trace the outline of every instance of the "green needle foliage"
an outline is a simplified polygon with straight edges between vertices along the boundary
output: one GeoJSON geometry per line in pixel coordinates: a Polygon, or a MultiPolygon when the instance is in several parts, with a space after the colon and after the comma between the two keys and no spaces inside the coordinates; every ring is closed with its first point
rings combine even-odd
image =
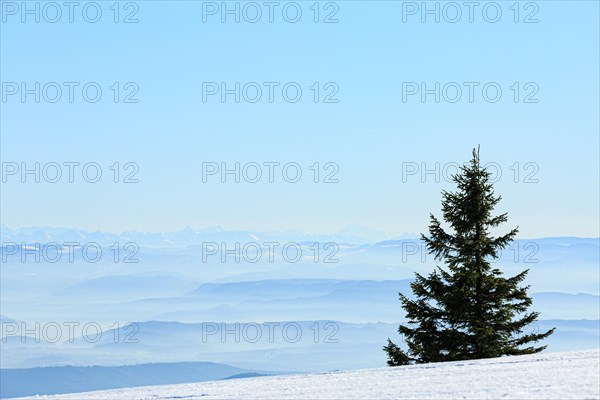
{"type": "Polygon", "coordinates": [[[507,213],[493,216],[492,211],[502,198],[494,195],[489,172],[480,166],[479,151],[474,149],[471,163],[461,167],[460,172],[452,177],[457,186],[457,192],[443,191],[442,211],[444,220],[452,228],[450,233],[443,229],[436,216],[430,215],[429,236],[420,235],[429,252],[438,260],[443,260],[446,268],[438,267],[426,277],[416,273],[416,279],[411,285],[414,296],[414,301],[399,293],[400,300],[408,318],[408,324],[399,326],[398,332],[403,336],[409,348],[405,352],[390,340],[384,348],[388,355],[388,365],[393,366],[410,364],[486,358],[536,353],[542,351],[546,346],[536,347],[531,345],[553,334],[554,329],[541,333],[524,334],[524,329],[536,321],[539,313],[527,311],[533,302],[527,294],[529,287],[520,285],[527,275],[528,269],[507,279],[498,268],[491,268],[490,261],[499,257],[500,251],[510,244],[519,230],[515,228],[503,236],[493,237],[488,230],[507,221],[507,213]]]}

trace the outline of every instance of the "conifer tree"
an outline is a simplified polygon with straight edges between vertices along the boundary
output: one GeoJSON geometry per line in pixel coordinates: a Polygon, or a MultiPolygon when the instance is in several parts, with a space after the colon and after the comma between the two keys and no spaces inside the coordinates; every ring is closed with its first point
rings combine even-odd
{"type": "Polygon", "coordinates": [[[442,216],[450,229],[446,230],[434,215],[430,215],[429,236],[421,235],[428,251],[445,264],[444,268],[439,266],[426,277],[416,273],[416,277],[411,286],[414,296],[414,301],[400,293],[400,300],[407,316],[408,324],[399,326],[398,331],[405,339],[409,350],[404,351],[390,340],[384,349],[388,355],[388,365],[392,366],[409,364],[485,358],[541,352],[546,346],[536,347],[532,345],[553,333],[554,329],[541,333],[524,333],[525,329],[536,321],[540,313],[527,311],[533,302],[527,294],[529,287],[520,285],[527,275],[528,269],[512,277],[505,278],[500,270],[491,266],[490,262],[499,257],[501,250],[508,246],[518,232],[518,227],[499,237],[493,237],[489,230],[507,221],[507,214],[492,215],[493,209],[501,201],[501,196],[495,196],[488,171],[480,165],[479,150],[474,151],[470,163],[461,167],[459,173],[451,178],[457,186],[457,192],[442,191],[442,216]]]}

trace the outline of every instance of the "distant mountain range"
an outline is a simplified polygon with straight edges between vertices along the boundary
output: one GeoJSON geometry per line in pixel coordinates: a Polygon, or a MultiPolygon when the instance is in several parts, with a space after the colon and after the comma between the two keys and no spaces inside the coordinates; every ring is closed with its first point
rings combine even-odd
{"type": "MultiPolygon", "coordinates": [[[[53,288],[52,292],[20,293],[5,288],[11,283],[2,283],[2,290],[15,295],[3,295],[3,311],[6,317],[28,321],[67,321],[93,318],[97,323],[139,320],[154,320],[187,322],[204,321],[230,321],[249,322],[253,321],[308,320],[332,319],[349,322],[393,322],[401,320],[403,314],[398,299],[399,291],[411,296],[410,279],[396,280],[285,279],[250,281],[206,283],[187,281],[168,275],[152,277],[129,275],[110,275],[85,281],[63,288],[53,288]]],[[[600,298],[597,294],[548,292],[532,292],[534,309],[540,312],[543,319],[600,319],[600,298]]]]}
{"type": "MultiPolygon", "coordinates": [[[[369,242],[360,237],[361,227],[350,228],[345,235],[329,237],[308,236],[293,232],[274,232],[226,231],[217,227],[198,231],[190,229],[164,234],[129,232],[118,234],[49,228],[12,229],[2,226],[2,235],[0,279],[1,321],[3,327],[71,321],[99,323],[107,333],[115,323],[139,322],[139,343],[126,344],[107,341],[116,329],[96,344],[80,340],[73,343],[36,341],[18,334],[2,338],[0,360],[3,368],[70,365],[109,365],[132,363],[207,361],[230,364],[250,370],[315,370],[382,366],[385,361],[381,347],[388,337],[397,336],[397,325],[405,317],[398,298],[398,292],[410,294],[410,283],[415,273],[428,274],[437,264],[416,239],[400,238],[369,242]],[[216,256],[203,261],[201,242],[242,242],[290,241],[302,243],[301,249],[309,251],[314,241],[335,241],[340,245],[333,263],[316,262],[308,256],[292,263],[278,255],[271,261],[267,256],[255,263],[216,256]],[[203,323],[269,323],[290,321],[299,323],[305,335],[296,344],[279,339],[273,342],[201,342],[203,323]],[[58,262],[39,261],[30,255],[25,262],[8,247],[11,243],[36,243],[93,242],[101,244],[105,257],[97,263],[87,262],[78,250],[72,262],[65,256],[58,262]],[[133,240],[140,246],[136,264],[113,260],[110,248],[115,241],[122,245],[133,240]],[[339,342],[325,344],[320,341],[329,333],[322,324],[336,320],[339,342]],[[316,330],[319,334],[319,343],[307,341],[316,330]]],[[[564,238],[518,239],[494,264],[510,276],[529,268],[526,284],[530,284],[534,310],[542,312],[540,329],[557,328],[557,332],[548,339],[551,351],[597,346],[599,338],[600,301],[599,238],[564,238]]]]}
{"type": "MultiPolygon", "coordinates": [[[[339,369],[355,369],[385,366],[385,355],[381,349],[388,337],[401,341],[397,331],[398,323],[352,323],[330,320],[285,320],[244,324],[216,322],[185,323],[162,321],[137,322],[136,342],[114,341],[115,337],[124,338],[133,331],[122,327],[118,329],[106,329],[98,342],[79,337],[72,343],[35,342],[30,336],[24,343],[18,336],[12,336],[2,344],[1,361],[4,368],[27,368],[41,366],[73,366],[135,364],[157,362],[208,361],[227,364],[254,371],[323,371],[339,369]]],[[[600,320],[563,320],[555,319],[538,321],[525,329],[524,334],[540,332],[556,327],[556,332],[545,341],[549,351],[559,351],[592,348],[598,347],[600,336],[600,320]]]]}
{"type": "Polygon", "coordinates": [[[115,366],[100,366],[78,367],[71,366],[34,368],[28,369],[0,369],[0,398],[69,393],[140,386],[186,383],[269,375],[274,373],[252,371],[223,364],[208,362],[183,362],[181,363],[161,363],[115,366]]]}
{"type": "MultiPolygon", "coordinates": [[[[278,241],[283,242],[334,242],[340,244],[368,244],[379,243],[383,246],[392,245],[397,241],[418,240],[420,234],[416,233],[405,234],[393,237],[381,232],[357,225],[351,225],[336,234],[306,234],[296,230],[272,231],[226,230],[220,227],[211,227],[200,229],[194,229],[187,227],[178,231],[160,233],[139,231],[135,230],[116,233],[97,231],[90,231],[68,228],[46,227],[32,227],[12,229],[1,223],[0,228],[0,237],[2,242],[33,243],[95,242],[101,245],[109,246],[116,242],[134,242],[143,247],[170,248],[179,248],[198,245],[204,242],[246,243],[251,241],[258,242],[278,241]]],[[[532,241],[543,240],[547,243],[574,239],[587,240],[598,245],[598,238],[589,238],[557,237],[559,238],[526,239],[532,241]]]]}
{"type": "Polygon", "coordinates": [[[259,232],[242,230],[225,230],[220,227],[212,227],[196,230],[189,227],[178,231],[162,233],[153,233],[134,230],[120,233],[112,233],[97,231],[93,232],[68,228],[36,227],[11,229],[2,223],[0,230],[2,242],[31,243],[43,243],[54,242],[58,243],[71,242],[94,242],[104,245],[109,246],[115,242],[134,242],[141,246],[162,248],[185,247],[200,244],[204,242],[225,242],[229,243],[254,241],[263,242],[273,241],[286,242],[294,241],[301,242],[371,243],[389,239],[398,239],[417,236],[416,234],[399,236],[394,238],[383,233],[356,225],[349,226],[337,234],[331,235],[311,235],[292,230],[278,232],[274,231],[259,232]]]}

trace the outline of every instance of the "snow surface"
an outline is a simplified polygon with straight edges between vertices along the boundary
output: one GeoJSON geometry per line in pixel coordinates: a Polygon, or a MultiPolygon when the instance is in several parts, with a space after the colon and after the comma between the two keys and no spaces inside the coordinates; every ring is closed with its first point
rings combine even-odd
{"type": "Polygon", "coordinates": [[[190,400],[223,399],[389,399],[393,398],[414,399],[600,399],[600,349],[590,350],[540,354],[468,361],[415,365],[411,366],[295,375],[260,377],[196,383],[132,388],[62,395],[31,397],[45,399],[103,400],[182,399],[190,400]]]}

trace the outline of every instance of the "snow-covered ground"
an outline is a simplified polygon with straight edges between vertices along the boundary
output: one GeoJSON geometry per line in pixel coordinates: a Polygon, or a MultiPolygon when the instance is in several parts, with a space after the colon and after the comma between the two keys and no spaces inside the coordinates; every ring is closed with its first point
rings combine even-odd
{"type": "Polygon", "coordinates": [[[383,399],[391,398],[418,399],[600,399],[600,350],[591,350],[540,354],[492,359],[349,371],[295,375],[262,377],[195,383],[122,389],[63,395],[34,397],[46,399],[98,400],[185,399],[189,400],[226,399],[383,399]]]}

